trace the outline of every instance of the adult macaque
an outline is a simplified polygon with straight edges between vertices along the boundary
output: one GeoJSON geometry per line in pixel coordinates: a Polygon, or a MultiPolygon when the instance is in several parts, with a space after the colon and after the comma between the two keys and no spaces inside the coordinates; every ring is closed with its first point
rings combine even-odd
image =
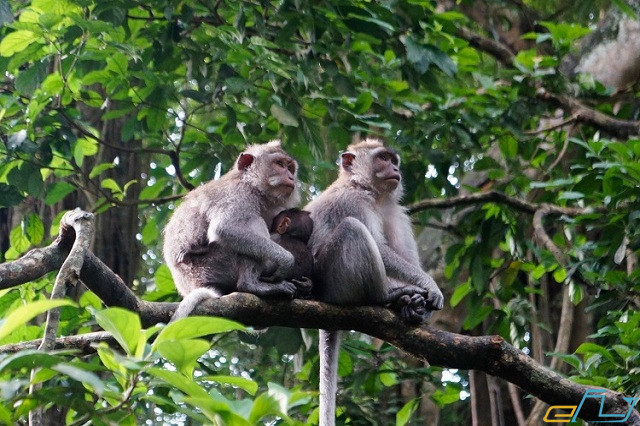
{"type": "MultiPolygon", "coordinates": [[[[313,229],[313,222],[310,217],[310,213],[296,208],[281,211],[274,219],[270,229],[271,239],[288,251],[292,253],[295,259],[294,267],[290,275],[284,278],[298,284],[298,293],[311,290],[314,260],[310,249],[307,244],[313,229]]],[[[263,274],[271,275],[271,268],[267,267],[263,274]]]]}
{"type": "Polygon", "coordinates": [[[268,226],[280,211],[298,204],[297,163],[282,149],[279,141],[273,141],[263,145],[251,145],[239,156],[232,169],[217,180],[211,181],[191,191],[177,208],[164,230],[164,258],[171,272],[177,289],[184,298],[175,314],[174,319],[186,316],[204,299],[219,297],[237,291],[246,292],[262,296],[275,296],[294,297],[297,288],[296,283],[285,279],[291,276],[295,266],[295,258],[291,253],[271,239],[268,226]],[[271,270],[268,277],[259,278],[268,264],[271,270]]]}
{"type": "MultiPolygon", "coordinates": [[[[400,156],[377,140],[368,139],[363,142],[349,146],[346,152],[341,154],[339,178],[306,207],[314,222],[314,229],[309,243],[315,258],[318,278],[314,283],[320,299],[329,303],[341,305],[354,305],[389,304],[399,309],[404,319],[413,322],[425,321],[433,311],[443,308],[443,296],[436,283],[421,267],[409,217],[399,203],[402,194],[401,175],[399,171],[400,156]]],[[[335,425],[335,399],[337,383],[337,365],[340,339],[338,332],[320,330],[320,426],[335,425]]]]}

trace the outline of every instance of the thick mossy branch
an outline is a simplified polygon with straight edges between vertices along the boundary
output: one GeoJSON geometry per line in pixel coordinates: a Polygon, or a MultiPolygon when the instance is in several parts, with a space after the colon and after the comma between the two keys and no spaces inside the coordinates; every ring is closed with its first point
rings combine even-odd
{"type": "MultiPolygon", "coordinates": [[[[236,293],[206,302],[197,307],[194,314],[226,317],[251,326],[278,326],[359,331],[386,341],[437,367],[479,370],[504,379],[546,402],[555,405],[578,405],[588,387],[574,383],[542,365],[498,336],[467,336],[421,326],[417,327],[405,323],[393,311],[380,307],[339,307],[315,301],[264,299],[245,293],[236,293]]],[[[162,322],[167,323],[177,307],[177,303],[148,302],[139,300],[122,280],[88,250],[84,256],[79,279],[108,306],[119,306],[139,313],[143,324],[147,327],[162,322]]],[[[51,246],[29,252],[23,258],[0,265],[0,288],[9,288],[33,280],[62,266],[75,238],[74,228],[67,228],[51,246]]],[[[56,340],[55,347],[69,347],[75,341],[79,348],[86,348],[91,341],[102,341],[109,338],[102,333],[86,336],[74,336],[56,340]]],[[[605,400],[605,413],[626,413],[629,407],[618,392],[608,391],[605,400]]],[[[580,417],[586,420],[597,419],[601,401],[588,398],[580,412],[580,417]]],[[[32,347],[37,342],[26,342],[22,344],[0,348],[1,353],[32,347]]],[[[640,426],[640,416],[635,410],[625,424],[640,426]]]]}

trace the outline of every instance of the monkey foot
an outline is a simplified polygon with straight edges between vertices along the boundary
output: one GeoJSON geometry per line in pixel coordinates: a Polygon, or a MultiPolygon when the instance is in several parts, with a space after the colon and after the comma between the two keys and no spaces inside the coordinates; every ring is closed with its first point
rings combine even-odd
{"type": "Polygon", "coordinates": [[[293,279],[291,280],[296,287],[296,292],[294,297],[297,298],[306,299],[310,298],[313,285],[312,279],[305,277],[300,278],[302,279],[293,279]]]}
{"type": "Polygon", "coordinates": [[[422,295],[418,294],[414,294],[412,295],[403,295],[394,304],[396,308],[399,308],[401,317],[408,323],[419,324],[429,319],[434,311],[427,309],[426,305],[426,301],[422,295]]]}

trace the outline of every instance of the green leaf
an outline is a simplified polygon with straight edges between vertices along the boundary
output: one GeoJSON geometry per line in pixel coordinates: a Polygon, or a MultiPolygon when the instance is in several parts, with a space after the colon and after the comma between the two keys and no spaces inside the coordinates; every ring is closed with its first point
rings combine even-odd
{"type": "Polygon", "coordinates": [[[532,277],[535,279],[540,279],[546,272],[546,268],[541,264],[540,264],[536,266],[531,273],[532,273],[532,277]]]}
{"type": "Polygon", "coordinates": [[[56,300],[43,300],[32,302],[18,308],[12,312],[1,322],[0,329],[0,340],[2,340],[15,330],[37,316],[50,310],[62,306],[76,306],[76,304],[69,300],[54,299],[56,300]]]}
{"type": "Polygon", "coordinates": [[[75,380],[91,387],[94,392],[99,395],[103,393],[105,385],[104,384],[97,375],[89,371],[84,370],[71,364],[57,364],[59,365],[52,366],[51,369],[66,375],[75,380]]]}
{"type": "Polygon", "coordinates": [[[194,380],[179,373],[158,368],[151,368],[147,371],[152,375],[162,380],[168,384],[190,396],[197,398],[202,398],[208,401],[215,402],[207,392],[194,380]]]}
{"type": "Polygon", "coordinates": [[[4,372],[6,370],[13,370],[18,371],[22,369],[32,369],[36,367],[43,368],[48,368],[61,362],[63,360],[60,356],[41,351],[34,349],[28,349],[9,355],[0,362],[0,372],[4,372]]]}
{"type": "Polygon", "coordinates": [[[164,341],[157,345],[157,349],[160,354],[175,365],[182,374],[189,377],[193,375],[194,368],[197,364],[197,360],[205,353],[209,350],[211,344],[207,341],[202,339],[181,339],[183,340],[164,341]]]}
{"type": "Polygon", "coordinates": [[[400,409],[396,415],[396,426],[403,426],[407,424],[413,415],[416,411],[419,405],[419,400],[416,398],[408,402],[400,409]]]}
{"type": "Polygon", "coordinates": [[[74,160],[80,167],[83,163],[84,157],[88,156],[92,156],[98,153],[98,145],[96,141],[92,139],[85,138],[81,138],[76,141],[74,149],[74,160]]]}
{"type": "Polygon", "coordinates": [[[111,178],[108,178],[101,181],[101,187],[106,188],[111,190],[113,194],[119,195],[123,195],[123,191],[115,180],[111,178]]]}
{"type": "Polygon", "coordinates": [[[149,219],[142,229],[141,233],[142,237],[142,242],[144,245],[148,245],[160,239],[160,230],[156,220],[155,216],[149,219]]]}
{"type": "Polygon", "coordinates": [[[93,167],[89,175],[89,178],[92,179],[107,170],[115,167],[115,163],[102,163],[93,167]]]}
{"type": "Polygon", "coordinates": [[[95,313],[96,322],[106,331],[110,332],[126,352],[130,355],[134,354],[139,341],[139,336],[141,332],[141,323],[138,314],[118,307],[104,309],[95,313]]]}
{"type": "Polygon", "coordinates": [[[572,303],[577,306],[583,299],[584,296],[583,291],[581,286],[576,284],[572,281],[571,281],[569,285],[569,293],[571,300],[572,303]]]}
{"type": "Polygon", "coordinates": [[[457,286],[450,299],[450,305],[453,307],[457,306],[464,297],[471,291],[471,287],[468,281],[458,286],[457,286]]]}
{"type": "Polygon", "coordinates": [[[23,229],[21,225],[18,225],[12,229],[9,236],[9,241],[11,246],[14,250],[20,254],[23,253],[30,248],[31,244],[29,240],[25,234],[24,235],[23,229]]]}
{"type": "Polygon", "coordinates": [[[299,125],[297,120],[290,112],[276,104],[272,104],[270,110],[271,113],[277,121],[286,126],[298,127],[299,125]]]}
{"type": "Polygon", "coordinates": [[[168,267],[163,264],[157,269],[154,275],[157,290],[166,293],[174,292],[176,288],[170,271],[168,267]]]}
{"type": "Polygon", "coordinates": [[[241,324],[231,320],[216,317],[194,316],[190,316],[171,323],[166,326],[157,337],[153,346],[154,348],[161,343],[165,341],[169,341],[185,339],[189,339],[206,336],[214,334],[236,330],[241,330],[245,331],[246,327],[241,324]]]}
{"type": "Polygon", "coordinates": [[[398,381],[396,373],[392,371],[390,371],[393,367],[391,362],[387,360],[381,366],[379,370],[384,370],[378,374],[381,382],[384,386],[389,387],[396,385],[398,381]]]}
{"type": "Polygon", "coordinates": [[[640,355],[640,351],[636,349],[632,349],[625,345],[617,344],[612,346],[612,347],[625,362],[636,359],[640,355]]]}
{"type": "Polygon", "coordinates": [[[560,267],[553,272],[553,277],[555,281],[559,283],[563,283],[566,279],[567,277],[567,273],[565,269],[560,267]]]}
{"type": "Polygon", "coordinates": [[[351,358],[347,352],[342,349],[339,354],[338,363],[338,375],[341,377],[345,377],[353,372],[353,362],[351,358]]]}
{"type": "Polygon", "coordinates": [[[493,308],[489,306],[482,306],[470,311],[468,315],[465,319],[463,323],[463,327],[466,331],[472,329],[481,323],[493,310],[493,308]]]}
{"type": "Polygon", "coordinates": [[[25,233],[32,245],[36,246],[42,242],[44,235],[44,225],[42,221],[38,215],[33,213],[26,217],[25,222],[25,233]]]}
{"type": "Polygon", "coordinates": [[[64,82],[61,76],[57,73],[53,73],[48,75],[42,83],[41,87],[47,94],[52,95],[57,95],[61,92],[64,87],[64,82]]]}
{"type": "Polygon", "coordinates": [[[212,376],[201,377],[203,381],[211,381],[219,383],[224,384],[230,385],[242,389],[251,395],[255,395],[258,389],[258,385],[255,381],[241,377],[231,376],[216,375],[212,376]]]}
{"type": "Polygon", "coordinates": [[[25,198],[18,192],[14,186],[8,185],[4,183],[0,183],[0,207],[11,207],[16,205],[25,198]]]}
{"type": "Polygon", "coordinates": [[[272,415],[277,416],[281,414],[280,406],[278,402],[271,396],[265,393],[263,393],[256,398],[249,416],[249,422],[252,424],[260,424],[260,421],[263,417],[272,415]]]}
{"type": "Polygon", "coordinates": [[[76,187],[68,183],[63,181],[59,181],[49,185],[45,199],[45,204],[52,205],[62,200],[66,196],[76,190],[76,187]]]}
{"type": "Polygon", "coordinates": [[[362,114],[368,111],[372,104],[374,99],[372,94],[368,91],[360,93],[357,99],[354,107],[354,111],[359,114],[362,114]]]}
{"type": "Polygon", "coordinates": [[[435,46],[428,44],[423,45],[411,37],[406,37],[404,41],[407,54],[407,59],[412,66],[421,74],[425,74],[433,64],[450,77],[457,73],[457,68],[455,64],[448,55],[435,46]]]}
{"type": "Polygon", "coordinates": [[[597,353],[601,355],[605,358],[609,360],[613,361],[613,356],[608,349],[600,345],[593,343],[589,342],[585,342],[580,345],[575,351],[575,353],[580,354],[584,354],[584,355],[597,353]]]}
{"type": "Polygon", "coordinates": [[[507,135],[499,139],[499,146],[502,153],[505,158],[510,159],[515,159],[517,155],[518,151],[518,141],[511,136],[507,135]]]}
{"type": "Polygon", "coordinates": [[[0,42],[0,56],[9,57],[25,49],[33,42],[37,40],[38,36],[31,31],[25,30],[20,30],[7,34],[0,42]]]}

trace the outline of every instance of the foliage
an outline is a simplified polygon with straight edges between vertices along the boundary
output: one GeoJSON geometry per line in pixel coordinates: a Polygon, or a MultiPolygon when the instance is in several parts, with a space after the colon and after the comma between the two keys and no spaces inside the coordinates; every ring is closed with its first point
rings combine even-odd
{"type": "MultiPolygon", "coordinates": [[[[0,0],[0,70],[4,77],[0,99],[0,208],[13,208],[17,214],[0,257],[8,261],[53,240],[66,202],[103,214],[131,203],[139,204],[139,239],[146,249],[136,289],[149,300],[176,300],[175,288],[159,253],[160,232],[174,206],[175,195],[186,193],[182,179],[196,186],[226,171],[244,144],[283,138],[287,150],[299,160],[307,199],[324,189],[335,175],[333,160],[357,132],[387,137],[402,155],[407,202],[472,193],[490,188],[520,199],[569,207],[606,207],[610,212],[564,215],[545,222],[551,238],[567,258],[563,266],[548,249],[532,241],[531,216],[506,205],[490,202],[478,208],[416,212],[420,242],[441,241],[441,246],[428,246],[431,252],[443,251],[443,281],[451,306],[463,310],[459,328],[498,334],[529,352],[532,323],[556,333],[554,320],[537,316],[536,296],[559,306],[563,286],[570,286],[572,301],[592,314],[598,331],[572,355],[562,354],[576,380],[632,393],[639,391],[640,376],[633,366],[638,357],[637,314],[640,274],[626,253],[639,253],[640,139],[620,140],[592,126],[544,126],[556,119],[556,105],[539,100],[539,90],[590,97],[597,110],[623,119],[635,119],[635,103],[614,104],[610,90],[582,75],[572,80],[558,71],[565,56],[575,51],[576,41],[589,31],[586,9],[597,14],[598,2],[584,2],[573,23],[550,17],[525,36],[526,48],[516,53],[514,67],[506,66],[461,36],[459,28],[481,26],[459,10],[437,11],[434,2],[407,0],[384,2],[327,0],[254,2],[39,0],[12,3],[13,22],[4,0],[0,0]],[[144,165],[135,179],[123,181],[126,154],[136,156],[144,165]],[[105,160],[100,154],[109,148],[118,152],[105,160]],[[453,233],[438,231],[453,223],[453,233]]],[[[94,421],[130,424],[157,415],[159,421],[253,423],[262,418],[288,423],[314,420],[317,359],[307,331],[277,330],[260,337],[224,332],[212,343],[202,337],[234,328],[218,319],[200,319],[204,334],[174,335],[175,327],[142,331],[134,314],[112,309],[101,311],[98,298],[85,292],[77,307],[63,307],[61,334],[78,334],[99,326],[112,332],[125,354],[108,345],[99,345],[97,357],[61,351],[46,353],[27,351],[2,358],[0,420],[9,424],[22,419],[33,405],[52,403],[70,408],[66,422],[94,421]],[[38,380],[47,382],[44,390],[28,398],[28,369],[39,366],[38,380]],[[301,350],[306,358],[301,370],[294,372],[294,354],[301,350]]],[[[412,366],[385,345],[381,347],[363,337],[350,336],[341,354],[340,420],[354,424],[410,422],[420,418],[413,401],[402,400],[397,390],[404,380],[436,382],[438,391],[433,398],[440,406],[459,403],[467,382],[440,384],[438,370],[412,366]],[[384,398],[386,412],[375,402],[384,398]]],[[[27,323],[19,308],[25,301],[41,303],[54,278],[50,276],[0,295],[0,310],[6,331],[15,317],[22,324],[1,340],[9,344],[39,337],[42,328],[27,323]]],[[[546,13],[556,4],[525,2],[546,13]]]]}
{"type": "MultiPolygon", "coordinates": [[[[223,375],[194,375],[196,360],[211,349],[211,342],[201,337],[243,329],[242,325],[222,318],[206,317],[193,317],[182,319],[162,329],[158,326],[142,332],[137,315],[119,308],[110,308],[93,313],[97,322],[114,336],[124,353],[103,343],[94,345],[98,355],[84,360],[77,352],[68,350],[47,352],[24,350],[12,355],[4,355],[0,361],[0,374],[3,378],[3,400],[0,406],[0,420],[6,424],[13,424],[25,417],[29,409],[52,402],[69,407],[64,421],[71,424],[102,423],[136,424],[138,419],[148,418],[152,406],[159,407],[162,413],[154,420],[158,422],[177,422],[189,417],[199,422],[213,424],[251,425],[277,417],[289,424],[299,424],[289,413],[302,411],[312,398],[308,392],[289,390],[271,382],[266,390],[258,394],[258,384],[249,378],[223,375]],[[23,372],[37,366],[33,383],[48,381],[46,388],[29,396],[23,372]],[[19,409],[9,410],[16,405],[19,409]]],[[[46,300],[28,304],[15,311],[11,318],[27,310],[37,314],[46,300]]],[[[29,318],[22,314],[20,321],[24,324],[29,318]]]]}

